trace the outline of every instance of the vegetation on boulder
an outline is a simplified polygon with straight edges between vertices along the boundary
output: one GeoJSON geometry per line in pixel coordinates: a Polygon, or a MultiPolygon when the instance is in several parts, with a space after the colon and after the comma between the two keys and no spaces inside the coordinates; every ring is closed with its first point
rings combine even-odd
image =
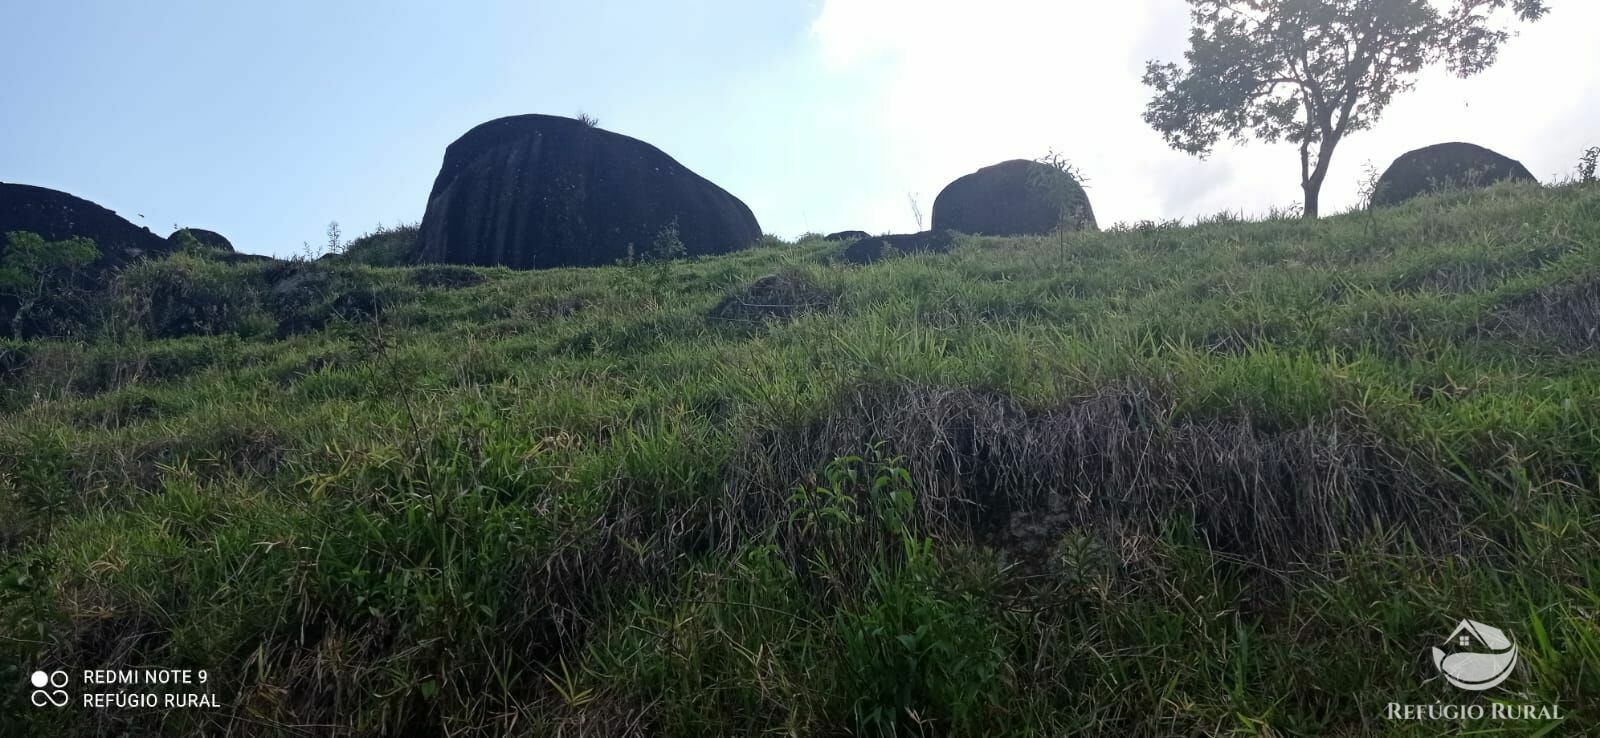
{"type": "Polygon", "coordinates": [[[167,238],[173,245],[174,249],[180,250],[198,247],[228,253],[235,252],[233,245],[227,238],[216,232],[204,229],[186,227],[176,230],[167,238]]]}

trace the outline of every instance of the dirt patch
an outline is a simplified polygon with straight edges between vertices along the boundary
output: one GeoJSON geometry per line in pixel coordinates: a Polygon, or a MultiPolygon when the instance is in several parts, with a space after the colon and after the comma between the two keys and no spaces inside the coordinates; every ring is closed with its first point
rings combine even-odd
{"type": "Polygon", "coordinates": [[[759,323],[790,318],[811,311],[827,309],[834,303],[835,295],[819,286],[806,274],[796,271],[786,271],[764,276],[721,302],[710,312],[709,317],[714,320],[747,323],[759,323]]]}

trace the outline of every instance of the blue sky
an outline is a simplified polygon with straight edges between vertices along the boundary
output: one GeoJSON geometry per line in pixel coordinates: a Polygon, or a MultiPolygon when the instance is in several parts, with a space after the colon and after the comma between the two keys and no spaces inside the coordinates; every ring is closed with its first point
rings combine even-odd
{"type": "MultiPolygon", "coordinates": [[[[908,195],[928,211],[939,188],[959,175],[1004,159],[1061,151],[1090,176],[1090,194],[1103,223],[1290,205],[1298,199],[1295,153],[1281,146],[1228,147],[1204,162],[1171,151],[1137,118],[1148,95],[1137,81],[1144,59],[1180,57],[1187,28],[1182,0],[990,0],[984,4],[946,0],[746,0],[475,2],[31,2],[2,0],[0,180],[57,188],[95,201],[163,235],[177,223],[220,230],[245,251],[286,255],[322,242],[327,222],[338,220],[348,238],[382,224],[419,220],[446,145],[477,123],[511,114],[589,112],[606,128],[648,141],[746,201],[767,231],[790,237],[809,230],[905,231],[915,227],[908,195]]],[[[1351,204],[1364,161],[1382,166],[1408,149],[1444,140],[1473,140],[1519,159],[1545,180],[1570,170],[1582,146],[1600,145],[1600,52],[1591,35],[1600,25],[1600,2],[1553,0],[1553,15],[1510,43],[1496,69],[1468,81],[1431,73],[1378,124],[1341,148],[1323,200],[1337,207],[1351,204]]]]}

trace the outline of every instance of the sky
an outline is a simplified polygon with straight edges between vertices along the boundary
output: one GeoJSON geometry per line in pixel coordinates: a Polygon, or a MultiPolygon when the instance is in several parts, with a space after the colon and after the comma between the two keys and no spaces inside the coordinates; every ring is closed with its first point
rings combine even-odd
{"type": "MultiPolygon", "coordinates": [[[[1140,117],[1151,92],[1139,82],[1147,59],[1181,60],[1189,24],[1184,0],[676,0],[671,3],[612,0],[307,1],[260,3],[0,0],[0,180],[55,188],[92,200],[164,236],[178,225],[216,229],[243,251],[286,256],[323,245],[328,222],[337,221],[347,240],[377,226],[419,221],[447,144],[481,122],[519,113],[590,114],[606,129],[648,141],[749,204],[765,231],[789,238],[808,232],[916,230],[914,200],[927,222],[938,190],[961,175],[1000,161],[1059,152],[1084,173],[1100,224],[1208,216],[1224,211],[1254,215],[1299,202],[1297,149],[1291,145],[1228,144],[1203,161],[1170,149],[1140,117]]],[[[1354,206],[1366,163],[1381,168],[1407,150],[1444,141],[1469,140],[1518,159],[1545,182],[1569,176],[1583,148],[1600,144],[1600,1],[1550,0],[1551,15],[1518,31],[1493,69],[1464,81],[1432,69],[1376,125],[1341,144],[1322,196],[1324,213],[1354,206]]]]}

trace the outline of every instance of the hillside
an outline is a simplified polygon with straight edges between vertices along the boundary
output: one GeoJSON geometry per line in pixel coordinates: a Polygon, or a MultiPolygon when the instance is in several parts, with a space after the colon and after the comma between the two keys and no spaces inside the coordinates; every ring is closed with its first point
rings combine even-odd
{"type": "Polygon", "coordinates": [[[841,264],[842,245],[815,239],[688,261],[549,271],[369,266],[347,262],[227,263],[191,253],[134,266],[96,304],[92,340],[0,341],[0,683],[22,683],[33,668],[206,668],[219,710],[34,710],[21,690],[0,691],[0,713],[35,735],[216,731],[248,735],[1440,735],[1440,724],[1386,721],[1384,705],[1477,699],[1444,684],[1426,654],[1462,617],[1496,625],[1517,637],[1522,663],[1494,698],[1562,708],[1565,722],[1467,721],[1494,734],[1579,735],[1600,723],[1600,187],[1504,185],[1325,219],[1140,226],[1039,238],[963,238],[952,252],[841,264]]]}

